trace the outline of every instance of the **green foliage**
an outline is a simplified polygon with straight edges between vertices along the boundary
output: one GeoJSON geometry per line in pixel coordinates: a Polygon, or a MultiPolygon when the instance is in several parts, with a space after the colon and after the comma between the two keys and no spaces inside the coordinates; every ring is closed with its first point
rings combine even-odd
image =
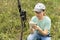
{"type": "MultiPolygon", "coordinates": [[[[19,17],[20,13],[19,15],[17,4],[17,0],[0,0],[0,40],[19,40],[20,38],[21,25],[20,16],[19,17]]],[[[27,11],[27,16],[26,27],[24,27],[24,35],[23,33],[24,37],[23,35],[23,40],[26,40],[26,38],[29,34],[29,27],[28,23],[27,23],[34,14],[33,9],[35,4],[39,2],[41,2],[45,4],[46,6],[46,14],[50,17],[52,21],[51,20],[52,24],[51,29],[52,40],[59,40],[60,38],[60,0],[21,0],[22,8],[27,11]]]]}

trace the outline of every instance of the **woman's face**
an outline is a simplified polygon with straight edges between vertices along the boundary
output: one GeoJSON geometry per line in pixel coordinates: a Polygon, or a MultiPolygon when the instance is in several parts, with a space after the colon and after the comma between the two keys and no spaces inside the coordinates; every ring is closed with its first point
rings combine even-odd
{"type": "Polygon", "coordinates": [[[36,17],[37,15],[38,19],[42,19],[44,15],[44,12],[42,11],[40,12],[36,12],[36,17]]]}

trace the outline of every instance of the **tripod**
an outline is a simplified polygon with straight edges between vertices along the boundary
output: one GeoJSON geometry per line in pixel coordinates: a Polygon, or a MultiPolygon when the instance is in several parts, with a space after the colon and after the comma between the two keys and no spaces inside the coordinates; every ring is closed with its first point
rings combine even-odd
{"type": "Polygon", "coordinates": [[[20,32],[21,36],[20,34],[20,40],[23,40],[23,29],[25,26],[26,15],[26,11],[22,10],[21,5],[19,1],[20,0],[17,0],[18,4],[19,14],[20,12],[21,24],[21,34],[20,32]]]}

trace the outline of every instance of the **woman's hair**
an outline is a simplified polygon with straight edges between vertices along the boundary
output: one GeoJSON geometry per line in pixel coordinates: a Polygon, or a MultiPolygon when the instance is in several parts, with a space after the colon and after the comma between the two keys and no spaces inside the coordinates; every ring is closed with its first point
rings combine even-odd
{"type": "MultiPolygon", "coordinates": [[[[47,13],[42,14],[45,16],[46,14],[47,13]]],[[[44,8],[42,11],[45,12],[44,8]]]]}

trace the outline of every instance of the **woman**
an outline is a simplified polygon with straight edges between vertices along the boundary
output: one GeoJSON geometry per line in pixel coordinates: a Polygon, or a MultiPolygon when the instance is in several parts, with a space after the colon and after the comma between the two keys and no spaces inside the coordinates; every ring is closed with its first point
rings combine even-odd
{"type": "Polygon", "coordinates": [[[45,14],[45,9],[46,9],[45,5],[41,3],[37,3],[34,8],[35,13],[35,17],[34,15],[29,23],[30,25],[31,34],[27,37],[27,40],[51,40],[50,33],[51,23],[51,19],[47,16],[45,14]]]}

